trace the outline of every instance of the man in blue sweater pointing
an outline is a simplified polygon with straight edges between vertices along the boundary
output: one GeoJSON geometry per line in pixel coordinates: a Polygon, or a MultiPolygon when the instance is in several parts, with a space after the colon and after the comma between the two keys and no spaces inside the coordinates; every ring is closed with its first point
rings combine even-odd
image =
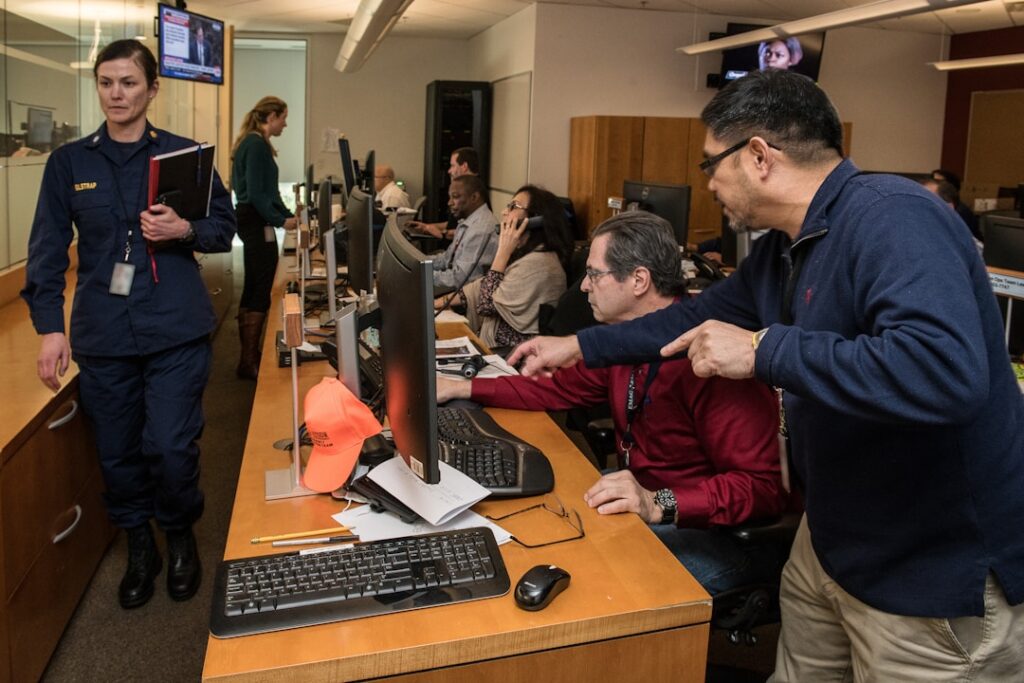
{"type": "Polygon", "coordinates": [[[771,70],[751,74],[720,91],[701,114],[707,129],[702,168],[734,229],[770,229],[734,275],[697,297],[630,322],[587,329],[572,338],[535,338],[517,348],[509,362],[524,361],[525,374],[544,373],[582,358],[590,368],[688,353],[696,375],[762,379],[781,391],[794,473],[805,499],[806,513],[782,579],[783,622],[774,681],[873,680],[1015,680],[1024,666],[1024,402],[1005,350],[1001,320],[982,260],[956,215],[918,184],[895,176],[862,173],[843,154],[839,116],[825,94],[810,80],[789,71],[771,70]]]}

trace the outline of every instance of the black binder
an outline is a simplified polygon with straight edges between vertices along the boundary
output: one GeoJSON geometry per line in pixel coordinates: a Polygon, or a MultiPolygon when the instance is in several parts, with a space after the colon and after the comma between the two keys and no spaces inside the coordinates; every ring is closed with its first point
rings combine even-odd
{"type": "Polygon", "coordinates": [[[215,147],[206,143],[151,157],[149,167],[148,204],[165,204],[173,208],[180,217],[190,221],[208,217],[212,186],[215,147]]]}

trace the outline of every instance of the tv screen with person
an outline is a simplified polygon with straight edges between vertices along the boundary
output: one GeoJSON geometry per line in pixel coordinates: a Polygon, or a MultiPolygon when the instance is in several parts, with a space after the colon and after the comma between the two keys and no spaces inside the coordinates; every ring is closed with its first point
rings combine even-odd
{"type": "Polygon", "coordinates": [[[161,4],[159,8],[159,56],[160,76],[188,80],[212,83],[218,85],[223,84],[224,25],[223,21],[161,4]]]}
{"type": "MultiPolygon", "coordinates": [[[[742,47],[723,51],[723,59],[720,83],[724,85],[754,70],[763,70],[771,68],[791,70],[807,76],[816,81],[818,77],[825,34],[820,32],[788,37],[781,37],[742,47]]],[[[767,26],[729,23],[726,34],[731,36],[754,30],[766,28],[767,26]]]]}

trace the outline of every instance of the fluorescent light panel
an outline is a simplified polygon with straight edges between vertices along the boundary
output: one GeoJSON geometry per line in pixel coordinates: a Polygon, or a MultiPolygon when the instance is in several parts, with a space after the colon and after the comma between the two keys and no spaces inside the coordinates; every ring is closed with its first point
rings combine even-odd
{"type": "Polygon", "coordinates": [[[361,0],[352,21],[334,66],[339,72],[353,72],[359,69],[414,0],[361,0]]]}
{"type": "Polygon", "coordinates": [[[677,51],[692,55],[740,47],[762,42],[853,25],[924,12],[942,10],[987,1],[985,0],[882,0],[882,1],[841,10],[803,19],[796,20],[748,32],[678,48],[677,51]]]}
{"type": "Polygon", "coordinates": [[[1017,54],[1000,55],[984,57],[944,61],[931,63],[932,66],[941,71],[1004,66],[1020,64],[1024,64],[1024,53],[1015,53],[1017,54]]]}

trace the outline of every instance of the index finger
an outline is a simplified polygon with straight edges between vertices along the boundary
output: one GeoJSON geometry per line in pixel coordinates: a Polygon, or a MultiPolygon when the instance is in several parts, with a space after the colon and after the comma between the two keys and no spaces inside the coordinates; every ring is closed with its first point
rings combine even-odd
{"type": "Polygon", "coordinates": [[[661,348],[660,353],[661,357],[670,357],[681,353],[687,350],[692,343],[697,334],[698,327],[694,327],[684,333],[671,342],[661,348]]]}

